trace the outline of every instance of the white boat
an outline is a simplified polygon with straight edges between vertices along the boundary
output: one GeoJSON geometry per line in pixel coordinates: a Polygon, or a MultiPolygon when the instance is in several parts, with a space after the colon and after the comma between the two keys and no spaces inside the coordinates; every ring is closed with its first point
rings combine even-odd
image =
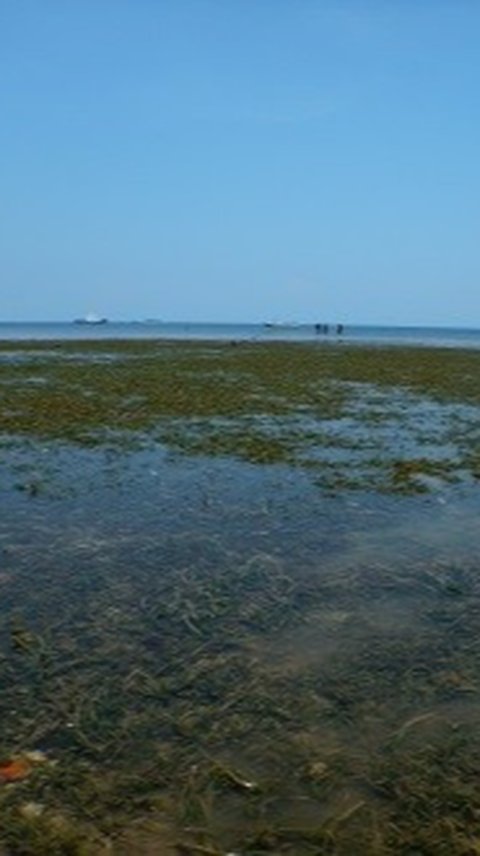
{"type": "Polygon", "coordinates": [[[273,329],[294,329],[301,326],[299,322],[277,321],[270,322],[264,322],[264,328],[273,329]]]}
{"type": "Polygon", "coordinates": [[[94,325],[103,324],[107,323],[107,318],[99,316],[94,313],[88,313],[85,317],[76,319],[74,321],[75,324],[90,325],[94,325]]]}

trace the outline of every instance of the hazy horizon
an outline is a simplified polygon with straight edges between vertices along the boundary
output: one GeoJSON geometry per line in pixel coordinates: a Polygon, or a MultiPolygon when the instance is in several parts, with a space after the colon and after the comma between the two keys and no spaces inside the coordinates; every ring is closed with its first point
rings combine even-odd
{"type": "MultiPolygon", "coordinates": [[[[451,330],[480,332],[480,325],[458,325],[450,324],[434,325],[426,323],[398,324],[391,324],[378,322],[374,323],[365,322],[345,324],[337,320],[323,317],[309,320],[301,319],[278,319],[266,318],[262,320],[252,320],[224,321],[194,320],[187,318],[175,318],[169,319],[144,317],[125,318],[113,317],[105,318],[109,326],[136,324],[148,326],[158,324],[158,325],[205,326],[245,327],[252,326],[256,327],[271,326],[314,327],[316,323],[328,324],[330,334],[334,333],[337,324],[341,324],[344,330],[361,328],[409,329],[430,330],[451,330]]],[[[0,319],[0,326],[57,325],[72,325],[77,319],[45,318],[31,319],[26,318],[22,319],[0,319]]]]}

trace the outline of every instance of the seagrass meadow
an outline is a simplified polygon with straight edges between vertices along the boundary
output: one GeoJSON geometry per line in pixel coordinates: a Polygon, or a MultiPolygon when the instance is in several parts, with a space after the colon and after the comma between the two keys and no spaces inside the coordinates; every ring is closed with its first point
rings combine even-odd
{"type": "Polygon", "coordinates": [[[104,341],[0,342],[0,855],[97,856],[259,856],[263,854],[357,856],[473,856],[480,853],[480,497],[480,351],[320,342],[104,341]]]}

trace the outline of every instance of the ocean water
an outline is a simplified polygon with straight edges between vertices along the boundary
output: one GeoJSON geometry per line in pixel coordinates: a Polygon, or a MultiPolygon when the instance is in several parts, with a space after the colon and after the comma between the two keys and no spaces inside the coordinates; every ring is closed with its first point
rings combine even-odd
{"type": "Polygon", "coordinates": [[[0,322],[0,340],[101,339],[152,339],[159,338],[195,340],[321,341],[332,342],[423,345],[438,347],[457,347],[480,348],[480,329],[447,327],[418,327],[359,325],[344,325],[342,333],[337,333],[337,325],[329,324],[328,333],[317,333],[314,324],[251,324],[179,322],[112,322],[100,325],[80,325],[69,322],[0,322]]]}

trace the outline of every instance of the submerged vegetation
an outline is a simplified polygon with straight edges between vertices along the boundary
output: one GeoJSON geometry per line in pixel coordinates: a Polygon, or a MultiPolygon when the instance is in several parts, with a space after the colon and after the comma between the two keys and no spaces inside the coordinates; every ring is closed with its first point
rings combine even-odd
{"type": "Polygon", "coordinates": [[[186,453],[234,456],[256,463],[286,463],[311,469],[322,487],[378,488],[384,490],[423,491],[443,482],[478,476],[480,456],[478,365],[480,352],[429,348],[239,342],[235,343],[86,341],[53,343],[6,343],[0,344],[0,433],[8,435],[122,448],[157,442],[186,453]]]}
{"type": "Polygon", "coordinates": [[[35,573],[42,578],[42,591],[32,591],[30,562],[8,557],[11,581],[3,581],[1,684],[2,754],[0,769],[0,837],[8,853],[296,854],[474,853],[480,800],[476,784],[480,754],[480,669],[478,597],[479,581],[476,568],[424,561],[338,563],[334,554],[324,556],[320,566],[300,547],[295,567],[288,556],[225,546],[218,537],[184,533],[147,539],[134,564],[130,547],[80,546],[57,557],[59,541],[36,562],[35,573]],[[393,604],[394,618],[378,620],[393,604]]]}
{"type": "Polygon", "coordinates": [[[3,343],[0,347],[0,489],[5,510],[0,523],[0,856],[149,856],[263,856],[324,856],[473,856],[480,853],[478,771],[480,760],[480,638],[477,499],[457,506],[450,480],[476,478],[479,462],[477,353],[422,349],[248,343],[68,342],[59,344],[3,343]]]}

